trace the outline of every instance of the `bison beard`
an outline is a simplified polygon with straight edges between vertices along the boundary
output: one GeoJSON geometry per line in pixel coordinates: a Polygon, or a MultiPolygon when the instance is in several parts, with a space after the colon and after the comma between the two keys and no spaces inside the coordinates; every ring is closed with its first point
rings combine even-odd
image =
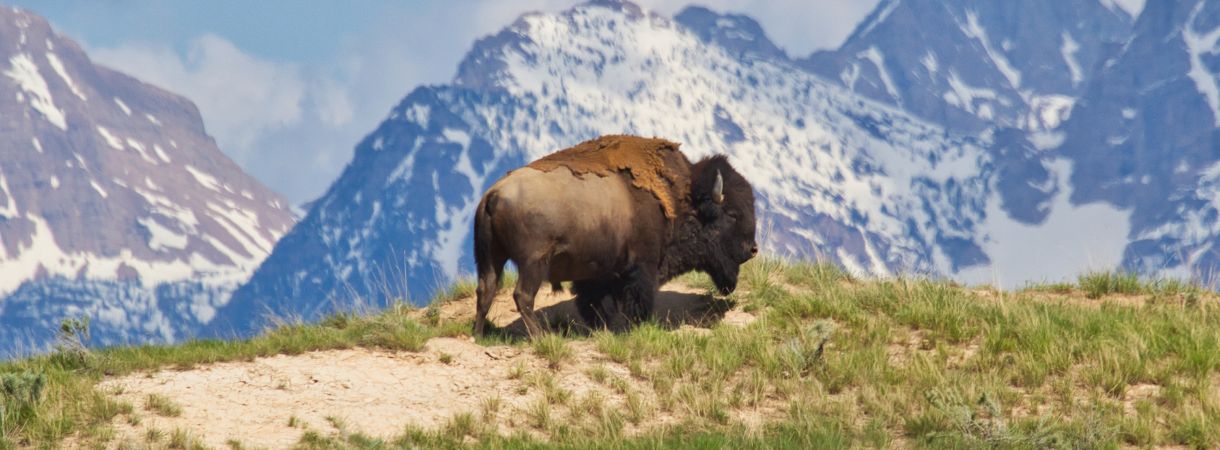
{"type": "Polygon", "coordinates": [[[696,269],[708,273],[722,293],[731,292],[736,286],[739,266],[756,254],[753,188],[721,155],[691,164],[673,142],[629,136],[607,136],[555,153],[506,175],[488,190],[476,210],[474,242],[478,276],[475,335],[481,335],[506,262],[512,259],[520,273],[513,297],[529,335],[542,333],[533,311],[534,296],[542,282],[572,281],[578,311],[589,326],[604,327],[610,317],[601,300],[608,295],[630,324],[650,318],[658,286],[676,276],[696,269]]]}

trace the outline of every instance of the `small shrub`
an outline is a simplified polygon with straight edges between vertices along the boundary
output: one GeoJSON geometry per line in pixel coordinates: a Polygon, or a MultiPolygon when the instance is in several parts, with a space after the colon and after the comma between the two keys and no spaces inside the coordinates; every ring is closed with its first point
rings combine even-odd
{"type": "Polygon", "coordinates": [[[818,362],[822,360],[824,350],[834,331],[834,323],[829,321],[819,321],[806,328],[797,336],[789,340],[784,346],[779,349],[779,360],[785,371],[793,375],[806,376],[818,362]]]}
{"type": "Polygon", "coordinates": [[[57,334],[52,356],[63,368],[72,369],[87,367],[90,361],[90,353],[87,345],[90,340],[90,320],[88,316],[64,319],[57,334]]]}
{"type": "Polygon", "coordinates": [[[0,392],[3,396],[4,404],[9,405],[16,403],[22,405],[33,405],[41,400],[47,381],[45,374],[25,371],[12,373],[0,373],[0,392]]]}

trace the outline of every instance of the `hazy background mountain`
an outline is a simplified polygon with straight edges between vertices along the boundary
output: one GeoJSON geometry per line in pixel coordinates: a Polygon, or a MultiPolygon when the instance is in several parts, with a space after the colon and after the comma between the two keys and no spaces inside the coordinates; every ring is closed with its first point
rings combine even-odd
{"type": "Polygon", "coordinates": [[[208,322],[238,283],[242,283],[295,221],[285,200],[246,174],[219,150],[205,131],[196,107],[188,100],[91,62],[76,43],[53,32],[46,21],[32,13],[0,6],[0,180],[0,343],[0,353],[43,349],[62,318],[86,315],[92,318],[94,343],[169,341],[192,334],[195,327],[208,322]]]}

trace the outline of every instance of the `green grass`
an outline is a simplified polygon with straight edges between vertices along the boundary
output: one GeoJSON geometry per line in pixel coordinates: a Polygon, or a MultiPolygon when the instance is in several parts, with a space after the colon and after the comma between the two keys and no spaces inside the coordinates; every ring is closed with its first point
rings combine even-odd
{"type": "MultiPolygon", "coordinates": [[[[1003,294],[920,278],[857,279],[829,265],[761,260],[743,266],[740,290],[729,298],[758,317],[745,327],[719,325],[698,333],[671,330],[651,321],[623,333],[599,331],[587,336],[547,336],[526,344],[550,369],[514,365],[505,375],[520,386],[517,394],[539,395],[521,412],[509,412],[499,396],[486,400],[479,410],[457,415],[436,429],[407,428],[400,437],[383,442],[358,434],[309,430],[298,445],[303,448],[540,448],[832,448],[855,447],[954,448],[1098,448],[1168,446],[1211,448],[1220,444],[1220,309],[1215,294],[1190,284],[1168,280],[1149,281],[1118,273],[1082,275],[1075,284],[1041,285],[1003,294]],[[573,392],[559,386],[556,371],[574,369],[607,391],[573,392]],[[571,350],[574,339],[588,341],[605,360],[579,368],[571,350]],[[751,411],[771,411],[761,430],[749,430],[735,418],[751,411]],[[514,415],[523,429],[511,434],[496,430],[498,421],[514,415]],[[660,415],[680,418],[664,428],[646,428],[660,415]],[[1143,300],[1107,301],[1117,295],[1143,300]]],[[[132,410],[93,386],[104,377],[157,368],[185,368],[212,362],[358,346],[417,352],[430,337],[466,334],[471,323],[415,318],[401,305],[371,316],[340,315],[316,325],[287,325],[253,340],[237,342],[201,341],[171,347],[149,346],[52,355],[0,364],[0,380],[13,380],[15,394],[5,394],[0,424],[0,447],[53,447],[75,431],[86,442],[104,442],[113,419],[132,410]]],[[[157,436],[158,444],[196,445],[184,433],[157,436]]],[[[705,275],[687,275],[680,281],[702,288],[713,288],[705,275]]],[[[458,287],[437,302],[470,296],[469,287],[458,287]]],[[[496,341],[479,341],[483,345],[506,345],[496,341]]]]}

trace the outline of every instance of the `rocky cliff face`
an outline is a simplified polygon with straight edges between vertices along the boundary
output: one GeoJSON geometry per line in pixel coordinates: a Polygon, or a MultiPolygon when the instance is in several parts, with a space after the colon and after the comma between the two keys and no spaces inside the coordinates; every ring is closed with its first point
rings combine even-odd
{"type": "Polygon", "coordinates": [[[76,43],[54,32],[45,20],[29,12],[0,6],[0,169],[0,344],[0,352],[42,349],[62,317],[92,315],[96,343],[177,339],[211,318],[237,284],[244,281],[294,222],[285,200],[248,176],[216,148],[192,102],[105,67],[94,65],[76,43]]]}

